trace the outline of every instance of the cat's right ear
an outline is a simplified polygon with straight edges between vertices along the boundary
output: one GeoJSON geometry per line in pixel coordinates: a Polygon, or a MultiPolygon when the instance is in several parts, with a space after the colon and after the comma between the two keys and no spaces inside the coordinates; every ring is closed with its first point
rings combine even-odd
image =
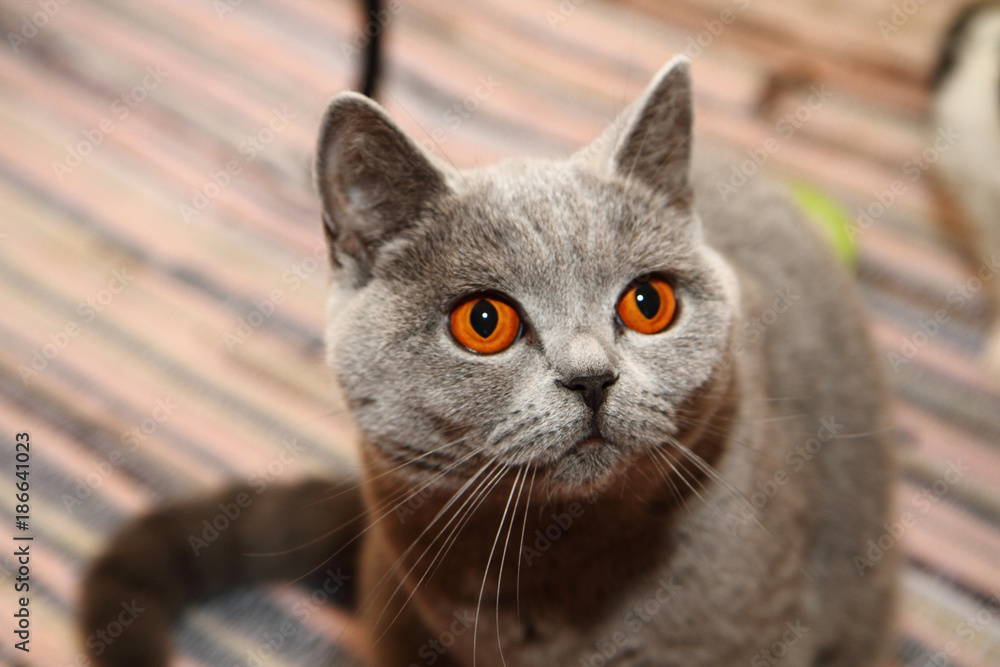
{"type": "Polygon", "coordinates": [[[446,176],[435,160],[405,133],[381,107],[367,97],[346,91],[333,98],[325,114],[318,144],[315,170],[332,264],[353,270],[356,282],[363,283],[368,278],[380,247],[404,230],[422,215],[430,201],[449,192],[446,176]]]}

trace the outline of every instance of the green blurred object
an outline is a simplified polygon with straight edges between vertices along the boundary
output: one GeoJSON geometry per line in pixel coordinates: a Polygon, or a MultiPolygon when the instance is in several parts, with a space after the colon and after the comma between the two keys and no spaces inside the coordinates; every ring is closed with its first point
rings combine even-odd
{"type": "Polygon", "coordinates": [[[858,249],[854,239],[853,225],[850,216],[843,206],[826,193],[808,183],[793,180],[790,184],[795,199],[804,212],[822,228],[824,235],[831,244],[838,257],[851,269],[855,269],[859,261],[858,249]]]}

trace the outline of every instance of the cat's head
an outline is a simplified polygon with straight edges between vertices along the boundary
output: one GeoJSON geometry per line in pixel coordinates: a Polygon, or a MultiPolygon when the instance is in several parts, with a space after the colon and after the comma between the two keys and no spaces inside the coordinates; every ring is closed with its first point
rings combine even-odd
{"type": "Polygon", "coordinates": [[[594,144],[565,161],[517,161],[469,171],[454,170],[423,150],[376,104],[356,94],[340,94],[330,104],[320,139],[316,169],[335,279],[329,302],[329,360],[354,418],[372,451],[406,465],[407,474],[429,477],[448,470],[435,483],[459,482],[486,465],[528,466],[554,490],[571,494],[606,486],[624,468],[694,431],[722,374],[737,295],[732,272],[706,244],[693,205],[689,171],[692,115],[689,65],[681,58],[665,66],[637,102],[594,144]]]}

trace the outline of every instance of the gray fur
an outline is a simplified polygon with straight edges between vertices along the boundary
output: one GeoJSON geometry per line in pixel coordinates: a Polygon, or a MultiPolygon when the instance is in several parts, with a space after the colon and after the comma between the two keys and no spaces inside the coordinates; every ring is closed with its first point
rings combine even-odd
{"type": "Polygon", "coordinates": [[[779,191],[753,181],[724,203],[715,186],[718,162],[698,154],[691,174],[691,89],[687,62],[670,62],[605,136],[564,162],[522,160],[459,173],[427,154],[371,100],[344,93],[331,102],[320,138],[317,173],[335,280],[329,299],[329,359],[337,387],[360,429],[364,480],[359,491],[350,480],[268,491],[254,501],[251,516],[295,518],[265,537],[256,518],[223,533],[209,558],[192,558],[185,537],[231,493],[165,510],[128,527],[87,574],[82,634],[107,624],[124,596],[135,595],[158,612],[138,631],[128,631],[96,665],[165,664],[166,624],[190,598],[238,581],[296,577],[335,556],[359,568],[357,601],[373,667],[642,666],[862,667],[875,664],[889,637],[894,584],[893,554],[872,563],[864,560],[888,517],[891,468],[883,389],[852,281],[779,191]],[[525,333],[508,348],[493,355],[475,355],[451,338],[448,315],[462,298],[482,292],[504,295],[521,313],[525,333]],[[645,336],[620,324],[616,303],[634,281],[652,273],[668,280],[678,296],[678,314],[663,332],[645,336]],[[594,411],[576,386],[578,378],[604,378],[604,401],[594,411]],[[289,556],[261,570],[244,552],[261,542],[289,556]]]}
{"type": "MultiPolygon", "coordinates": [[[[710,168],[698,170],[694,210],[689,169],[691,116],[688,65],[680,59],[668,65],[624,119],[615,140],[560,163],[520,160],[458,174],[443,168],[408,140],[402,155],[373,150],[363,172],[389,171],[394,162],[420,165],[399,188],[372,183],[371,200],[409,211],[405,226],[373,252],[371,275],[361,280],[356,265],[343,261],[329,303],[330,364],[365,439],[361,446],[372,476],[404,461],[424,456],[370,486],[370,506],[424,484],[436,500],[414,520],[426,533],[378,521],[368,545],[370,555],[385,571],[366,578],[372,588],[416,590],[407,606],[362,589],[393,612],[371,615],[374,635],[402,608],[385,636],[434,638],[458,609],[479,613],[476,665],[500,665],[500,642],[508,665],[574,665],[594,652],[594,638],[611,637],[626,611],[666,577],[682,583],[674,598],[616,665],[744,665],[797,621],[809,629],[780,665],[873,665],[886,635],[892,576],[891,558],[859,573],[853,560],[879,534],[888,506],[889,457],[881,382],[850,279],[781,195],[759,184],[747,185],[727,206],[719,203],[710,168]],[[460,297],[483,291],[501,292],[519,306],[530,333],[502,353],[475,356],[451,340],[445,318],[460,297]],[[587,539],[563,537],[514,584],[518,550],[500,543],[483,584],[491,544],[511,528],[510,506],[528,536],[537,522],[535,506],[587,497],[594,506],[574,527],[587,539]],[[670,277],[679,298],[679,317],[665,332],[643,336],[616,322],[615,302],[634,279],[654,272],[670,277]],[[474,471],[509,466],[495,490],[483,495],[473,521],[457,535],[439,576],[423,579],[437,546],[416,558],[445,521],[436,515],[474,471]],[[596,416],[561,379],[600,372],[618,376],[596,416]],[[823,419],[832,419],[835,432],[802,470],[788,470],[795,446],[823,436],[823,419]],[[781,469],[788,474],[777,496],[751,512],[747,499],[781,469]],[[715,476],[693,465],[667,475],[664,460],[685,461],[674,438],[715,467],[715,476]],[[510,502],[529,469],[536,479],[532,508],[510,502]],[[606,578],[606,595],[581,594],[595,572],[606,578]],[[605,442],[598,448],[573,449],[595,427],[605,442]],[[784,293],[783,313],[764,313],[784,293]],[[544,583],[549,593],[541,599],[528,591],[544,583]],[[764,316],[766,331],[746,328],[764,316]],[[500,559],[508,563],[500,581],[495,573],[500,559]],[[530,615],[547,629],[523,626],[530,615]],[[439,174],[421,187],[430,167],[439,174]],[[512,605],[519,594],[521,623],[512,605]]],[[[390,123],[375,104],[347,95],[334,99],[327,120],[362,128],[390,123]]],[[[360,169],[330,156],[331,141],[319,146],[320,184],[326,202],[344,199],[330,173],[360,169]]],[[[456,664],[473,665],[472,631],[450,649],[456,664]]],[[[398,664],[420,650],[404,641],[374,664],[398,664]]]]}

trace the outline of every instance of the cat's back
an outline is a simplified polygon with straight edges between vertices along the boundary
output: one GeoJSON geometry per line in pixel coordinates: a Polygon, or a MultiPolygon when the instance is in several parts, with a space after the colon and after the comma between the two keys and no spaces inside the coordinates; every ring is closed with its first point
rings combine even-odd
{"type": "MultiPolygon", "coordinates": [[[[823,611],[823,630],[831,637],[850,636],[869,647],[856,655],[874,655],[886,637],[883,629],[893,606],[894,564],[864,561],[868,541],[877,540],[888,513],[893,465],[892,448],[881,362],[872,343],[859,290],[847,268],[835,256],[816,224],[805,218],[783,187],[762,175],[748,178],[741,187],[731,188],[733,172],[747,156],[727,161],[710,154],[696,157],[694,173],[696,207],[703,221],[707,242],[737,271],[741,302],[732,351],[741,371],[745,395],[754,406],[748,417],[762,424],[781,424],[767,446],[777,451],[775,474],[793,475],[805,483],[799,487],[808,497],[813,545],[810,566],[813,603],[823,611]]],[[[855,664],[856,657],[845,655],[838,664],[855,664]]]]}
{"type": "Polygon", "coordinates": [[[740,280],[742,321],[736,331],[737,340],[750,350],[758,345],[770,362],[765,365],[773,395],[811,397],[819,409],[828,400],[838,401],[838,410],[852,409],[835,399],[833,394],[847,398],[849,403],[881,408],[882,397],[880,375],[870,342],[859,291],[846,266],[836,257],[816,224],[805,217],[784,187],[766,174],[756,174],[743,178],[746,155],[730,158],[710,147],[695,155],[694,172],[696,207],[702,219],[707,242],[735,268],[740,280]]]}

